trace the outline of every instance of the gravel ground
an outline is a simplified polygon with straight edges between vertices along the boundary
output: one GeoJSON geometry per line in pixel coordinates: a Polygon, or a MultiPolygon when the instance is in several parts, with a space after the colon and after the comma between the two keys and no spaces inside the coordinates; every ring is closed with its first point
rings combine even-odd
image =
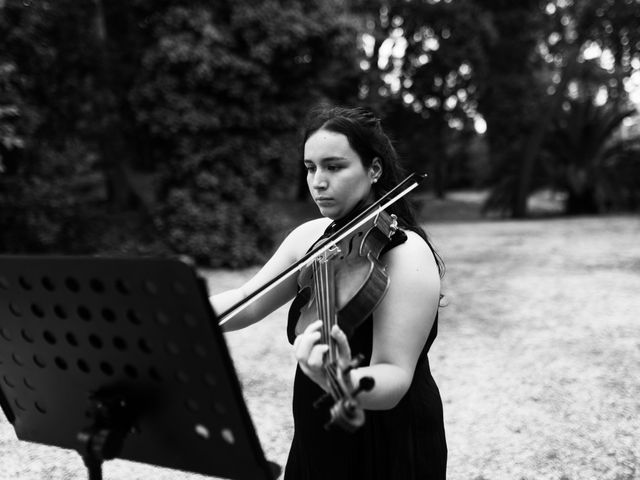
{"type": "MultiPolygon", "coordinates": [[[[443,396],[449,449],[449,480],[640,480],[640,321],[640,218],[629,216],[610,217],[504,222],[437,223],[427,228],[448,265],[443,289],[449,304],[441,310],[439,336],[430,353],[432,370],[443,396]]],[[[284,465],[292,432],[290,408],[294,359],[284,336],[286,309],[282,309],[250,329],[226,335],[259,437],[268,459],[284,465]]],[[[85,479],[84,469],[76,453],[16,441],[12,427],[4,419],[0,420],[0,479],[85,479]]],[[[152,478],[195,480],[204,477],[122,461],[111,461],[105,465],[105,478],[115,480],[152,478]]],[[[212,293],[236,286],[256,270],[235,271],[205,271],[212,293]]]]}

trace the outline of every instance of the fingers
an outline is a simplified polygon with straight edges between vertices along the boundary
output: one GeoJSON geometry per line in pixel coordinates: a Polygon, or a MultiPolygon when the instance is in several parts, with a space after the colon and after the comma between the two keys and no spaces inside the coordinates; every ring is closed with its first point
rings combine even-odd
{"type": "Polygon", "coordinates": [[[322,325],[322,321],[316,321],[309,325],[302,334],[297,337],[294,343],[295,355],[300,367],[304,373],[317,383],[324,388],[326,382],[325,375],[323,370],[324,356],[329,347],[325,344],[319,344],[321,337],[320,329],[322,325]]]}
{"type": "Polygon", "coordinates": [[[320,344],[313,347],[306,360],[306,364],[310,369],[315,370],[319,370],[323,367],[324,359],[324,355],[329,349],[328,345],[324,344],[320,344]]]}
{"type": "Polygon", "coordinates": [[[338,358],[342,367],[345,367],[351,360],[351,352],[347,337],[345,333],[336,325],[332,326],[331,335],[333,339],[334,339],[338,348],[338,358]]]}
{"type": "Polygon", "coordinates": [[[297,360],[299,361],[308,358],[314,346],[321,338],[320,327],[322,326],[322,322],[318,320],[309,325],[302,334],[298,335],[295,340],[294,345],[297,360]]]}
{"type": "MultiPolygon", "coordinates": [[[[321,333],[322,321],[319,320],[309,325],[296,339],[294,343],[295,355],[300,367],[304,373],[317,383],[324,388],[326,387],[326,373],[324,370],[325,353],[331,348],[326,344],[320,342],[322,337],[321,333]]],[[[337,346],[338,366],[344,369],[351,363],[351,352],[347,337],[343,332],[336,324],[329,333],[337,346]]]]}
{"type": "MultiPolygon", "coordinates": [[[[294,344],[296,355],[298,360],[308,358],[315,346],[321,338],[321,334],[320,330],[323,323],[319,320],[310,324],[303,333],[296,337],[294,344]]],[[[335,324],[331,330],[330,334],[335,341],[338,348],[338,356],[348,361],[352,358],[349,344],[345,333],[335,324]]]]}

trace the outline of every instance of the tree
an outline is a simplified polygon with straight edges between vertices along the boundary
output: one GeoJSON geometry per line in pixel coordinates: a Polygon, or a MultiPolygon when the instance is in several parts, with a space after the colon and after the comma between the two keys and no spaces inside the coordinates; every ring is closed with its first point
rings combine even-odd
{"type": "Polygon", "coordinates": [[[482,77],[478,79],[479,88],[479,109],[487,123],[487,136],[490,147],[490,166],[489,183],[491,190],[485,209],[507,210],[513,206],[517,193],[517,182],[520,165],[519,161],[524,150],[524,138],[532,129],[540,107],[541,85],[536,80],[537,63],[534,54],[539,38],[542,19],[537,0],[529,0],[520,2],[484,0],[478,2],[489,15],[496,35],[487,50],[487,64],[482,77]]]}
{"type": "Polygon", "coordinates": [[[640,190],[640,138],[626,139],[619,134],[624,119],[637,113],[636,108],[621,100],[601,103],[587,90],[586,94],[578,95],[565,101],[563,110],[550,129],[549,138],[543,155],[542,170],[554,189],[568,193],[565,210],[567,214],[592,214],[601,213],[614,208],[629,208],[640,190]]]}
{"type": "Polygon", "coordinates": [[[485,47],[493,35],[492,26],[483,11],[478,8],[475,2],[415,1],[356,2],[356,11],[364,15],[364,58],[362,64],[367,73],[361,86],[361,97],[377,106],[384,113],[391,131],[403,139],[410,162],[417,170],[424,170],[426,164],[430,165],[436,194],[440,197],[444,196],[446,187],[447,157],[447,141],[454,137],[450,132],[471,129],[477,109],[477,77],[481,76],[485,60],[485,47]]]}
{"type": "Polygon", "coordinates": [[[356,92],[355,35],[349,23],[340,19],[343,11],[338,2],[288,2],[269,0],[261,2],[175,2],[153,17],[152,28],[155,42],[144,56],[143,67],[131,96],[139,124],[146,127],[148,136],[156,145],[153,156],[164,159],[156,220],[175,249],[190,254],[202,263],[214,266],[237,266],[258,261],[271,246],[275,218],[265,207],[263,200],[277,192],[291,192],[301,165],[295,139],[302,113],[320,99],[336,96],[347,89],[356,92]]]}
{"type": "Polygon", "coordinates": [[[0,65],[0,174],[4,174],[15,171],[17,167],[17,158],[19,151],[23,150],[25,145],[25,140],[24,136],[20,131],[21,113],[24,109],[23,105],[24,103],[19,90],[16,84],[19,83],[19,77],[15,63],[5,58],[0,65]]]}
{"type": "MultiPolygon", "coordinates": [[[[18,212],[6,230],[15,241],[1,240],[9,250],[86,252],[102,248],[97,235],[78,231],[94,218],[140,211],[139,228],[168,240],[178,253],[188,253],[206,265],[244,265],[256,261],[272,245],[274,228],[262,201],[270,195],[289,195],[301,169],[295,140],[300,121],[310,105],[325,99],[336,101],[355,97],[357,92],[356,33],[340,1],[301,1],[267,0],[256,2],[161,0],[24,1],[8,0],[0,5],[1,70],[0,149],[0,200],[3,212],[18,212]],[[157,232],[146,223],[145,209],[151,212],[157,232]]],[[[103,220],[96,226],[116,232],[124,226],[103,220]]]]}
{"type": "MultiPolygon", "coordinates": [[[[562,0],[528,4],[532,18],[539,19],[532,25],[523,15],[519,20],[514,18],[502,24],[508,29],[516,25],[526,33],[528,40],[516,58],[521,60],[519,66],[512,64],[507,68],[519,68],[526,72],[515,85],[520,85],[521,95],[507,95],[507,99],[522,112],[527,112],[528,126],[497,128],[501,120],[517,118],[512,114],[496,111],[494,103],[495,97],[489,93],[482,102],[489,129],[492,152],[497,158],[493,171],[492,191],[485,208],[501,210],[515,217],[525,217],[528,197],[535,185],[536,163],[540,156],[549,128],[560,114],[568,89],[584,69],[579,66],[585,62],[585,54],[592,55],[596,50],[607,57],[609,75],[600,77],[601,83],[595,88],[603,89],[612,101],[619,97],[625,97],[624,80],[632,72],[632,60],[640,50],[639,33],[640,10],[634,1],[613,2],[607,1],[562,0]],[[508,145],[499,145],[505,132],[514,134],[508,145]],[[518,97],[529,99],[528,105],[518,101],[518,97]],[[519,136],[517,130],[525,133],[519,136]]],[[[498,24],[508,10],[502,10],[501,2],[485,2],[485,7],[491,9],[498,24]]],[[[511,82],[493,63],[486,84],[493,84],[498,77],[511,82]]],[[[496,58],[500,64],[505,56],[500,50],[512,48],[506,41],[491,53],[492,63],[496,58]]],[[[519,2],[511,5],[512,10],[522,9],[523,5],[519,2]]]]}
{"type": "Polygon", "coordinates": [[[126,79],[137,65],[134,51],[125,62],[120,54],[115,62],[107,62],[105,54],[119,54],[118,34],[112,37],[106,34],[116,26],[128,25],[126,3],[114,0],[103,10],[101,2],[46,1],[23,1],[7,0],[2,7],[0,18],[0,42],[3,46],[0,63],[11,67],[10,95],[15,129],[21,139],[20,146],[4,153],[5,172],[0,172],[0,202],[7,217],[3,220],[4,232],[2,247],[11,251],[85,251],[99,247],[94,236],[89,240],[80,230],[90,231],[86,224],[107,207],[117,213],[131,207],[132,187],[124,173],[130,157],[124,139],[131,124],[126,105],[126,79]]]}

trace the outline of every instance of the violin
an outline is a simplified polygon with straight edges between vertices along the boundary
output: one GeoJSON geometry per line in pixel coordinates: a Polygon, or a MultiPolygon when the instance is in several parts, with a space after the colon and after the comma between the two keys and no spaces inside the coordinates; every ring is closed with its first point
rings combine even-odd
{"type": "Polygon", "coordinates": [[[349,338],[358,326],[373,312],[384,296],[390,281],[384,266],[379,260],[380,254],[398,228],[397,217],[381,210],[373,219],[365,223],[351,235],[339,242],[332,243],[329,249],[316,257],[311,265],[303,268],[298,276],[299,292],[291,307],[292,315],[298,315],[298,325],[305,326],[320,318],[322,324],[320,342],[330,346],[322,364],[328,383],[329,392],[314,403],[318,407],[331,396],[334,403],[330,410],[330,419],[324,427],[338,426],[349,432],[356,431],[365,421],[364,410],[358,406],[357,395],[362,392],[371,390],[375,383],[372,377],[362,377],[357,388],[351,384],[349,371],[359,366],[363,358],[357,357],[347,365],[340,365],[338,359],[338,345],[330,334],[333,326],[338,325],[349,338]]]}
{"type": "Polygon", "coordinates": [[[414,189],[426,178],[426,174],[413,173],[376,201],[367,207],[354,218],[327,238],[316,243],[305,256],[219,316],[219,325],[222,325],[253,302],[296,273],[300,290],[307,293],[301,298],[308,297],[300,311],[302,324],[321,318],[322,322],[321,341],[330,346],[323,366],[329,382],[329,393],[314,403],[318,406],[330,397],[334,403],[330,410],[330,419],[326,427],[335,425],[352,432],[365,423],[364,411],[357,402],[357,394],[373,389],[374,383],[372,377],[363,377],[356,388],[350,382],[349,371],[361,364],[361,357],[356,357],[347,365],[338,365],[338,345],[330,334],[332,326],[336,324],[349,336],[373,311],[382,299],[389,284],[389,279],[383,266],[377,259],[397,228],[397,219],[384,210],[414,189]]]}
{"type": "Polygon", "coordinates": [[[389,279],[385,269],[379,260],[380,254],[398,228],[397,217],[381,210],[371,221],[364,224],[351,235],[339,242],[333,242],[328,250],[317,256],[312,264],[301,269],[298,277],[299,291],[298,297],[302,299],[306,305],[301,305],[298,324],[305,327],[314,321],[325,316],[335,317],[337,321],[323,322],[323,333],[327,334],[336,322],[349,338],[357,326],[373,312],[386,293],[389,283],[389,279]],[[339,311],[333,312],[336,306],[339,311]]]}

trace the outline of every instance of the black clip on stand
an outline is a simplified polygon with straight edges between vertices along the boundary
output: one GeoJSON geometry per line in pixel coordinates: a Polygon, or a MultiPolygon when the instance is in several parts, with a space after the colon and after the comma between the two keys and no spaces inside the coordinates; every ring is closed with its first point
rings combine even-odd
{"type": "Polygon", "coordinates": [[[84,460],[90,480],[102,479],[102,461],[118,458],[208,475],[243,480],[272,480],[279,475],[280,467],[266,460],[247,410],[229,353],[207,297],[206,285],[189,264],[173,260],[77,257],[0,256],[0,406],[21,440],[77,450],[84,460]]]}

